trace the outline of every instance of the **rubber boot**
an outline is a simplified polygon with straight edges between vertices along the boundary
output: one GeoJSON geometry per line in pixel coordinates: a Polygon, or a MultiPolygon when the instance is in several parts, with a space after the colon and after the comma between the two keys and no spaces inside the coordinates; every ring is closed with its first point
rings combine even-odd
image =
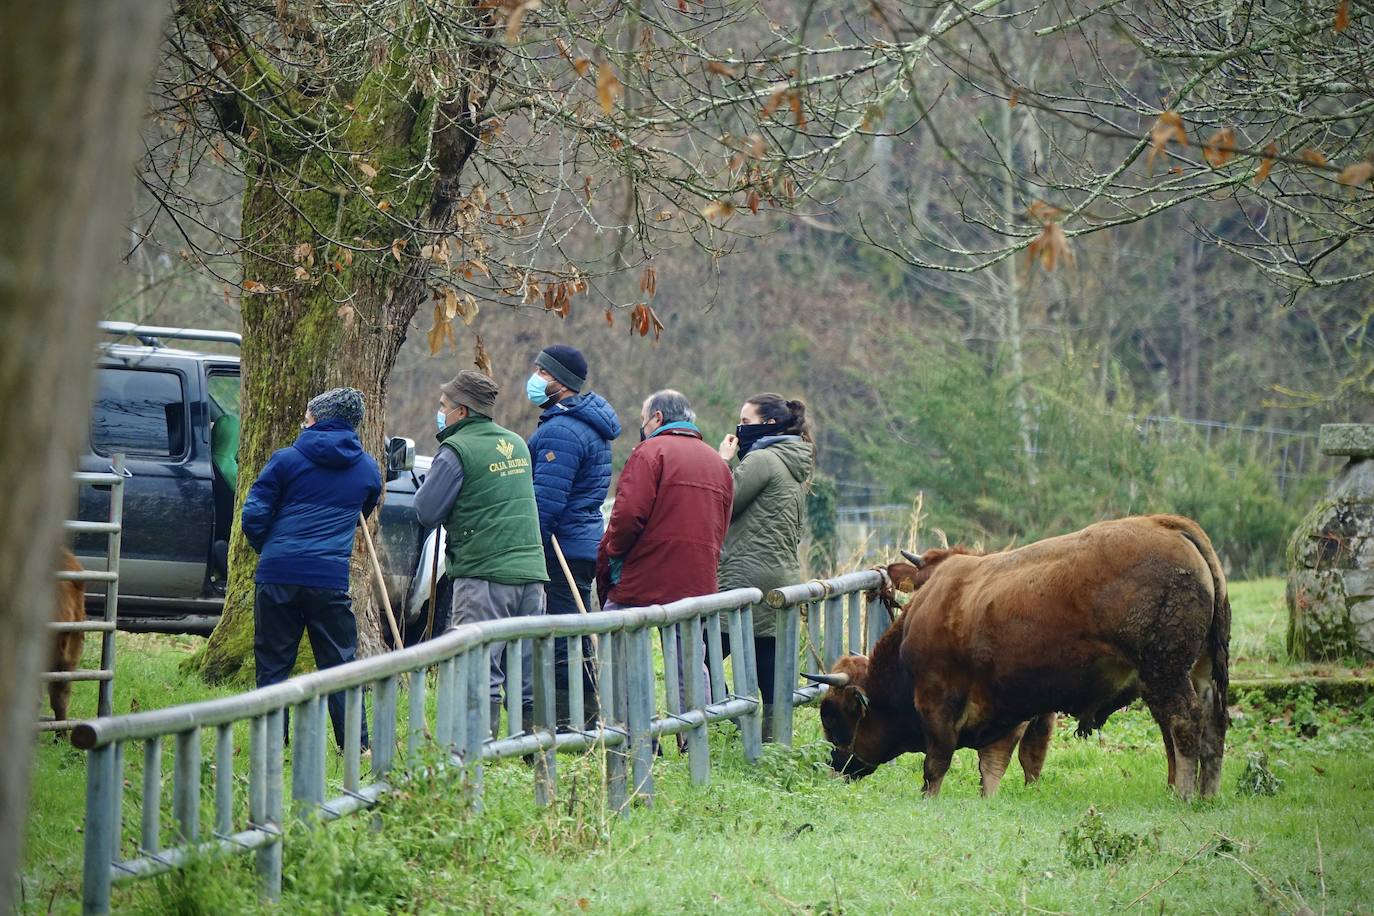
{"type": "Polygon", "coordinates": [[[773,718],[774,708],[772,704],[763,704],[762,731],[762,741],[766,743],[773,741],[773,718]]]}

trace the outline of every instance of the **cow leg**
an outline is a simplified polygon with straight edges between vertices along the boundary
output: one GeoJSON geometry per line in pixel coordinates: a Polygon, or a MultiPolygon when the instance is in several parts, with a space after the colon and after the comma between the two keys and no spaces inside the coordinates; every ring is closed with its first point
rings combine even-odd
{"type": "Polygon", "coordinates": [[[1205,797],[1215,795],[1220,786],[1226,727],[1228,723],[1225,719],[1227,712],[1216,696],[1216,686],[1211,677],[1210,664],[1199,663],[1191,674],[1191,680],[1200,702],[1201,721],[1200,762],[1200,794],[1205,797]]]}
{"type": "Polygon", "coordinates": [[[1021,740],[1018,752],[1018,758],[1027,785],[1035,783],[1040,777],[1057,721],[1057,714],[1047,713],[1032,720],[1028,723],[1021,740]]]}
{"type": "Polygon", "coordinates": [[[978,749],[978,754],[981,794],[984,798],[992,797],[997,793],[1000,782],[1009,764],[1013,750],[1026,729],[1026,723],[1022,723],[1001,738],[978,749]]]}
{"type": "Polygon", "coordinates": [[[938,796],[944,776],[947,772],[952,761],[954,746],[953,741],[947,745],[937,746],[930,743],[928,739],[923,768],[923,793],[928,799],[938,796]]]}
{"type": "Polygon", "coordinates": [[[1196,786],[1201,744],[1201,705],[1191,682],[1185,677],[1182,682],[1164,688],[1146,689],[1145,700],[1165,736],[1165,746],[1170,758],[1172,785],[1182,800],[1192,799],[1196,786]]]}
{"type": "Polygon", "coordinates": [[[70,695],[71,695],[71,682],[51,682],[48,686],[49,699],[56,720],[66,720],[68,716],[70,695]]]}

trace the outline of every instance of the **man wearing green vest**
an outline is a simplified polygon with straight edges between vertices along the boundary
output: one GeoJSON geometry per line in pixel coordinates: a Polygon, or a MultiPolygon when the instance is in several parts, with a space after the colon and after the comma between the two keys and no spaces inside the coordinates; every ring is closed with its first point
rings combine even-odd
{"type": "MultiPolygon", "coordinates": [[[[440,406],[436,416],[439,450],[413,502],[419,523],[427,529],[443,523],[447,537],[446,572],[453,584],[451,625],[545,613],[544,583],[547,577],[532,479],[530,454],[522,438],[492,421],[498,390],[497,384],[480,372],[465,370],[440,387],[440,406]]],[[[502,686],[506,680],[503,645],[491,648],[490,691],[493,736],[498,726],[502,686]]],[[[521,682],[525,721],[532,720],[532,668],[527,650],[522,673],[514,674],[521,682]]]]}

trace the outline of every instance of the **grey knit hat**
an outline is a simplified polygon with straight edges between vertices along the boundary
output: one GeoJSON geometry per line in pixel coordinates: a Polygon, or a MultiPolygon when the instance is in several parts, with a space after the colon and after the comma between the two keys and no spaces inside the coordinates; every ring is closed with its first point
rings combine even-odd
{"type": "Polygon", "coordinates": [[[355,430],[360,425],[364,417],[365,409],[362,392],[349,387],[341,387],[328,390],[308,401],[307,409],[317,422],[336,420],[355,430]]]}
{"type": "Polygon", "coordinates": [[[572,391],[579,392],[585,387],[588,370],[588,365],[581,351],[570,345],[556,344],[544,348],[536,357],[535,364],[550,374],[553,378],[572,391]]]}
{"type": "Polygon", "coordinates": [[[493,416],[499,388],[493,380],[481,372],[473,370],[461,370],[455,378],[441,385],[440,390],[454,404],[468,407],[470,411],[489,418],[493,416]]]}

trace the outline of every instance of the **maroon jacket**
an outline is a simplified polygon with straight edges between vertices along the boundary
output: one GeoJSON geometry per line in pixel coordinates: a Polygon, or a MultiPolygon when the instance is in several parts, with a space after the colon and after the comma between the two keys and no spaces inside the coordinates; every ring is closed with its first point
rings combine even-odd
{"type": "Polygon", "coordinates": [[[721,550],[730,521],[733,497],[733,478],[728,466],[694,429],[683,427],[664,430],[636,447],[622,470],[609,523],[599,545],[597,560],[598,595],[626,606],[643,606],[714,593],[721,550]],[[619,581],[611,584],[610,559],[622,560],[619,581]]]}

